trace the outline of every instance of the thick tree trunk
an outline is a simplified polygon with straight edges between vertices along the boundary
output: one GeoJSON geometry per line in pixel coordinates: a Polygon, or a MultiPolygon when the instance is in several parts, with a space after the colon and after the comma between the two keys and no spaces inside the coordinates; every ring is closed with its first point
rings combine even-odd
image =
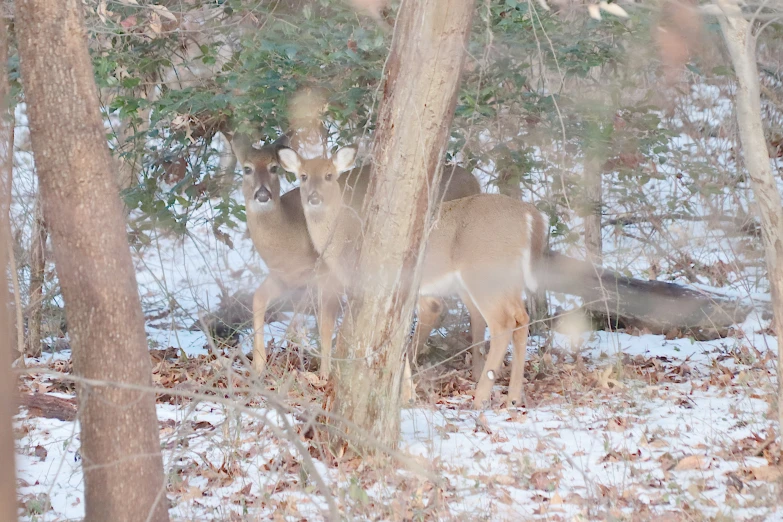
{"type": "Polygon", "coordinates": [[[781,200],[771,168],[761,116],[759,76],[756,61],[756,38],[752,35],[750,23],[744,18],[738,3],[731,0],[717,0],[723,15],[718,17],[737,78],[737,90],[735,96],[736,113],[744,160],[759,209],[765,255],[772,295],[774,324],[778,339],[778,407],[779,423],[783,428],[783,381],[780,377],[780,370],[783,366],[783,293],[783,212],[781,200]]]}
{"type": "Polygon", "coordinates": [[[47,236],[47,231],[43,215],[40,195],[36,200],[31,237],[30,256],[30,279],[29,302],[27,309],[28,325],[27,354],[34,357],[40,356],[42,351],[41,326],[42,321],[43,289],[45,266],[45,256],[47,236]]]}
{"type": "Polygon", "coordinates": [[[458,86],[474,9],[474,1],[422,0],[417,2],[405,1],[400,8],[387,69],[375,143],[373,175],[365,201],[366,221],[358,280],[338,340],[338,353],[346,353],[348,361],[340,365],[335,400],[335,411],[362,428],[373,441],[394,448],[399,438],[400,390],[406,342],[409,336],[412,312],[416,299],[416,266],[422,252],[422,242],[429,209],[428,185],[437,186],[441,173],[443,155],[455,106],[458,86]]]}
{"type": "MultiPolygon", "coordinates": [[[[3,471],[0,475],[0,520],[17,521],[17,507],[14,436],[12,426],[12,418],[16,411],[16,379],[12,376],[10,371],[12,360],[11,327],[9,311],[10,299],[8,292],[8,283],[4,275],[0,280],[0,333],[0,467],[3,471]]],[[[11,175],[13,155],[13,127],[7,128],[7,110],[6,103],[8,92],[8,84],[5,66],[8,54],[8,41],[5,21],[0,20],[0,116],[3,120],[0,137],[0,141],[3,145],[0,160],[0,168],[8,171],[7,184],[0,188],[0,192],[11,191],[11,175]]],[[[13,252],[5,251],[12,243],[7,235],[10,230],[8,208],[2,208],[0,212],[0,254],[0,266],[5,266],[6,255],[13,256],[13,252]]],[[[0,201],[11,201],[3,192],[0,196],[0,201]]],[[[16,334],[23,335],[23,331],[16,334]]]]}
{"type": "MultiPolygon", "coordinates": [[[[16,18],[19,52],[33,148],[44,213],[53,244],[55,261],[67,312],[75,372],[88,379],[151,386],[151,371],[138,292],[125,231],[118,191],[98,104],[97,90],[88,53],[81,0],[20,0],[16,2],[16,18]]],[[[81,386],[78,391],[87,521],[168,520],[163,471],[153,394],[109,387],[81,386]]]]}

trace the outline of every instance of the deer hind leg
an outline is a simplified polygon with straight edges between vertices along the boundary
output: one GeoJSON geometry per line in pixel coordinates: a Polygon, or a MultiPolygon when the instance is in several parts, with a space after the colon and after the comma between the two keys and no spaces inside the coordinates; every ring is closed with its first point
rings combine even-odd
{"type": "Polygon", "coordinates": [[[253,368],[260,376],[264,372],[267,360],[267,355],[265,349],[264,333],[265,315],[268,304],[278,298],[283,294],[285,289],[282,283],[273,278],[268,276],[256,290],[253,297],[253,323],[254,333],[253,356],[253,368]]]}
{"type": "Polygon", "coordinates": [[[516,322],[505,300],[501,300],[493,305],[481,306],[490,329],[490,347],[486,362],[477,384],[474,399],[474,407],[481,408],[491,399],[492,388],[497,377],[508,348],[516,322]]]}
{"type": "Polygon", "coordinates": [[[511,373],[507,400],[509,406],[517,406],[525,403],[524,386],[524,370],[526,355],[530,319],[524,304],[520,299],[516,305],[516,311],[514,312],[515,326],[513,334],[513,341],[514,349],[511,368],[511,373]]]}
{"type": "Polygon", "coordinates": [[[421,296],[418,302],[418,321],[414,332],[413,341],[413,352],[410,356],[414,363],[420,355],[425,355],[430,351],[426,343],[430,334],[437,324],[444,308],[444,303],[442,299],[436,297],[426,296],[421,296]]]}
{"type": "Polygon", "coordinates": [[[460,296],[469,313],[471,332],[472,375],[474,380],[478,382],[485,365],[486,359],[486,346],[485,335],[487,324],[479,309],[473,301],[469,294],[463,292],[460,296]]]}

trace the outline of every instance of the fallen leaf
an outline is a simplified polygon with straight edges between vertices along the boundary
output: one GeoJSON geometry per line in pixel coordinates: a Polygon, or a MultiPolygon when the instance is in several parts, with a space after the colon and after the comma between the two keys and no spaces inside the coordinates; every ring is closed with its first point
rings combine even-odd
{"type": "Polygon", "coordinates": [[[504,485],[508,486],[513,485],[517,482],[514,478],[509,475],[497,475],[493,477],[495,482],[501,485],[504,485]]]}
{"type": "Polygon", "coordinates": [[[689,470],[704,469],[706,462],[703,456],[697,455],[691,455],[683,458],[677,463],[674,469],[677,471],[689,470]]]}
{"type": "Polygon", "coordinates": [[[34,452],[36,457],[40,458],[41,462],[45,460],[48,454],[48,451],[43,446],[39,445],[38,444],[35,448],[34,452]]]}
{"type": "Polygon", "coordinates": [[[756,480],[766,481],[770,482],[777,481],[783,474],[783,469],[778,466],[762,466],[760,467],[753,467],[749,469],[752,474],[756,480]]]}

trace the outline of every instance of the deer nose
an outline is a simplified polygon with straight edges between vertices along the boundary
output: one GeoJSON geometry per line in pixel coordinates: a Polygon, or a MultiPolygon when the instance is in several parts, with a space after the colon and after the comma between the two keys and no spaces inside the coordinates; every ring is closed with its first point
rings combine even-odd
{"type": "Polygon", "coordinates": [[[271,198],[271,194],[268,188],[261,186],[255,193],[254,197],[257,201],[261,203],[265,203],[269,202],[271,198]]]}
{"type": "Polygon", "coordinates": [[[316,192],[314,192],[309,194],[308,199],[308,203],[312,206],[319,206],[322,202],[321,196],[316,192]]]}

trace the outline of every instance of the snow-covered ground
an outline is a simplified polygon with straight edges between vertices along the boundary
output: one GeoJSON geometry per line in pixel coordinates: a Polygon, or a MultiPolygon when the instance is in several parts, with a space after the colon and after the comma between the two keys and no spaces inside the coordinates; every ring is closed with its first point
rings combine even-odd
{"type": "MultiPolygon", "coordinates": [[[[703,221],[678,222],[661,233],[642,226],[626,228],[671,252],[688,254],[684,265],[674,258],[662,259],[650,245],[605,228],[605,263],[635,276],[686,281],[681,270],[691,262],[696,277],[690,286],[726,295],[757,307],[731,337],[705,342],[647,334],[601,332],[533,338],[529,349],[525,409],[470,410],[472,385],[464,356],[417,375],[419,400],[401,414],[401,446],[386,459],[365,460],[329,452],[307,423],[331,394],[327,385],[300,365],[299,352],[306,354],[311,342],[303,332],[314,323],[309,317],[292,329],[287,321],[266,325],[267,339],[279,348],[263,387],[250,395],[233,391],[248,382],[241,363],[224,358],[231,350],[210,351],[204,334],[196,327],[204,310],[214,310],[222,295],[254,290],[265,271],[243,229],[229,232],[233,248],[214,236],[208,207],[192,216],[187,237],[176,239],[163,235],[134,256],[157,386],[168,388],[157,404],[171,517],[176,520],[316,520],[328,517],[330,506],[347,519],[400,520],[783,520],[776,416],[776,338],[768,334],[769,321],[760,317],[770,300],[758,265],[737,263],[748,258],[737,239],[703,221]],[[722,285],[695,268],[719,265],[722,285]]],[[[15,420],[20,511],[23,520],[70,520],[82,518],[84,509],[78,421],[47,420],[23,408],[15,420]]],[[[681,179],[652,180],[643,190],[653,203],[681,194],[696,215],[735,211],[733,204],[747,205],[747,190],[734,199],[721,194],[708,200],[689,193],[681,179]]],[[[25,373],[20,384],[22,393],[44,393],[70,400],[75,395],[50,372],[71,372],[68,350],[27,361],[27,365],[47,371],[25,373]]],[[[15,213],[28,219],[33,182],[23,177],[16,188],[15,213]]],[[[728,154],[725,142],[714,144],[713,159],[722,163],[728,154]]],[[[570,308],[579,300],[554,295],[551,302],[570,308]]],[[[717,102],[707,119],[724,118],[727,109],[717,102]]],[[[607,194],[607,207],[619,212],[624,208],[607,194]]],[[[16,160],[22,169],[30,160],[24,153],[16,160]]],[[[250,340],[246,335],[239,345],[247,354],[250,340]]],[[[685,138],[677,146],[686,149],[693,144],[685,138]]],[[[502,377],[496,391],[506,390],[502,377]]]]}
{"type": "MultiPolygon", "coordinates": [[[[577,337],[553,334],[546,356],[530,351],[526,409],[473,412],[469,407],[472,387],[466,365],[462,361],[441,372],[430,370],[419,376],[420,403],[403,411],[400,452],[387,461],[362,463],[358,458],[327,456],[320,444],[306,434],[306,413],[323,405],[325,390],[316,375],[298,369],[296,358],[278,357],[266,386],[267,393],[279,392],[285,385],[284,367],[293,367],[283,411],[259,397],[225,395],[228,399],[159,401],[158,413],[172,518],[182,520],[322,519],[328,514],[328,498],[348,519],[625,520],[700,520],[783,520],[783,510],[777,510],[780,481],[774,464],[778,446],[773,411],[775,380],[772,358],[776,351],[776,338],[763,333],[768,324],[754,313],[738,328],[736,337],[707,342],[620,333],[598,332],[577,337]],[[315,462],[311,466],[291,442],[292,438],[305,446],[315,462]],[[317,485],[315,474],[328,485],[326,493],[317,485]]],[[[252,288],[261,271],[258,259],[237,230],[234,251],[214,239],[207,225],[195,228],[185,241],[164,241],[135,260],[146,314],[154,316],[168,298],[176,299],[179,312],[147,324],[152,348],[180,347],[189,359],[152,360],[157,385],[206,393],[232,379],[238,387],[243,381],[244,370],[235,362],[230,376],[224,361],[209,355],[203,333],[188,328],[222,291],[252,288]]],[[[84,515],[78,422],[39,418],[22,409],[16,420],[20,506],[25,520],[72,520],[84,515]]],[[[23,378],[23,392],[48,392],[67,399],[74,396],[50,375],[33,373],[23,378]]],[[[70,371],[68,351],[27,362],[49,370],[70,371]]],[[[285,337],[285,324],[273,323],[266,333],[278,343],[285,337]]]]}

